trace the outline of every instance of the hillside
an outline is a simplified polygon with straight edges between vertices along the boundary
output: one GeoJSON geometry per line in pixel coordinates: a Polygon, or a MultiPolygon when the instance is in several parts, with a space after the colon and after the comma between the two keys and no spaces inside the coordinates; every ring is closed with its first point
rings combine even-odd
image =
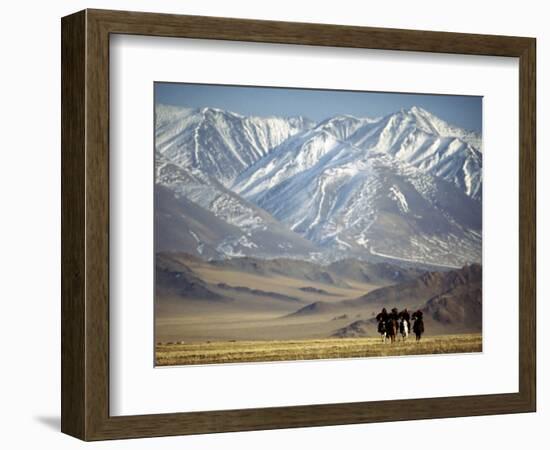
{"type": "Polygon", "coordinates": [[[406,308],[411,312],[422,309],[427,324],[439,333],[445,330],[456,332],[469,331],[481,331],[482,323],[482,267],[474,263],[461,269],[442,272],[426,272],[415,279],[373,290],[358,298],[329,303],[325,301],[318,301],[301,307],[286,317],[316,317],[328,320],[328,316],[345,315],[351,317],[368,317],[368,321],[362,320],[350,328],[352,322],[336,330],[335,335],[359,334],[363,335],[376,334],[376,322],[373,317],[373,311],[379,312],[384,306],[388,311],[395,306],[400,310],[406,308]]]}
{"type": "Polygon", "coordinates": [[[246,256],[270,259],[282,257],[325,263],[351,258],[419,267],[434,266],[454,268],[481,261],[481,212],[482,166],[481,137],[446,123],[426,110],[414,107],[377,118],[337,115],[317,123],[302,117],[247,117],[214,108],[188,109],[157,105],[155,147],[157,197],[156,208],[160,215],[157,228],[163,248],[217,259],[246,256]],[[171,217],[164,207],[169,206],[180,213],[171,217]],[[228,230],[226,241],[217,237],[222,230],[228,230]],[[196,213],[201,224],[191,225],[196,213]]]}

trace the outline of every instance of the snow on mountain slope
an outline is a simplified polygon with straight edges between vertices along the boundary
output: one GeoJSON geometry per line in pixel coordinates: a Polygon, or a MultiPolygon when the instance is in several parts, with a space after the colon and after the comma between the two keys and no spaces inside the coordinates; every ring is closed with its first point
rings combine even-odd
{"type": "Polygon", "coordinates": [[[236,178],[231,189],[243,196],[254,201],[254,197],[317,164],[320,160],[334,157],[341,150],[349,145],[339,140],[330,133],[323,129],[314,129],[299,134],[289,139],[264,158],[253,165],[236,178]]]}
{"type": "Polygon", "coordinates": [[[352,136],[358,129],[379,121],[378,117],[374,119],[368,118],[358,118],[348,115],[338,115],[323,121],[316,125],[316,130],[325,130],[340,140],[345,140],[352,136]]]}
{"type": "Polygon", "coordinates": [[[242,234],[238,227],[232,225],[219,218],[214,214],[183,196],[179,196],[169,189],[161,185],[157,184],[155,188],[155,252],[165,251],[170,252],[181,251],[205,258],[215,258],[221,256],[218,247],[222,242],[230,240],[237,242],[242,234]]]}
{"type": "Polygon", "coordinates": [[[466,131],[450,125],[423,109],[416,107],[406,110],[402,110],[359,128],[348,140],[355,145],[366,150],[385,152],[416,167],[453,183],[468,195],[476,199],[480,199],[482,192],[482,166],[481,137],[475,133],[466,131]]]}
{"type": "Polygon", "coordinates": [[[379,119],[359,119],[349,116],[338,116],[320,123],[316,127],[295,135],[290,138],[266,157],[246,170],[234,181],[232,189],[246,196],[253,195],[280,182],[298,171],[303,170],[344,142],[369,152],[383,152],[424,171],[453,183],[465,193],[475,199],[480,199],[482,192],[482,155],[478,146],[481,142],[477,135],[449,125],[422,109],[414,107],[407,111],[401,111],[379,119]],[[302,147],[307,146],[306,152],[302,147]]]}
{"type": "Polygon", "coordinates": [[[471,145],[480,151],[482,145],[481,136],[474,132],[470,131],[451,125],[422,108],[414,106],[409,109],[409,114],[413,115],[421,122],[427,123],[429,128],[437,134],[444,137],[454,137],[459,138],[463,141],[471,145]]]}
{"type": "MultiPolygon", "coordinates": [[[[231,234],[230,243],[209,242],[208,247],[218,255],[286,256],[327,261],[351,256],[381,260],[407,261],[413,263],[455,266],[481,261],[481,211],[482,167],[481,138],[477,135],[449,125],[426,111],[415,107],[376,119],[335,116],[316,125],[304,118],[291,119],[247,117],[211,108],[196,110],[161,106],[156,109],[156,140],[157,184],[167,189],[177,198],[184,198],[239,232],[231,234]]],[[[195,240],[187,237],[183,240],[196,254],[195,240]]],[[[200,233],[186,222],[182,227],[188,227],[198,237],[200,233]]]]}
{"type": "Polygon", "coordinates": [[[156,108],[156,129],[155,138],[156,150],[167,159],[183,167],[197,169],[227,185],[244,170],[267,154],[272,149],[296,133],[311,126],[311,122],[303,118],[247,117],[213,108],[202,108],[197,110],[159,105],[156,108]]]}
{"type": "Polygon", "coordinates": [[[183,251],[199,256],[211,258],[222,258],[234,256],[257,256],[266,257],[299,255],[305,257],[318,251],[314,244],[293,232],[277,221],[266,212],[227,189],[220,183],[198,170],[190,171],[166,160],[161,155],[157,155],[155,199],[156,235],[157,246],[162,250],[183,251]]]}
{"type": "MultiPolygon", "coordinates": [[[[480,261],[481,203],[467,196],[453,185],[381,152],[367,152],[345,143],[330,141],[332,145],[325,154],[318,154],[315,161],[294,153],[290,161],[306,161],[310,164],[302,164],[300,172],[287,167],[284,157],[277,166],[271,163],[279,149],[272,154],[268,166],[274,167],[275,178],[282,173],[290,174],[278,183],[270,185],[270,178],[266,177],[258,183],[241,191],[242,195],[270,213],[297,233],[316,243],[337,258],[346,254],[371,255],[394,259],[453,266],[459,266],[466,261],[480,261]]],[[[306,140],[302,148],[307,156],[311,148],[306,140]]]]}

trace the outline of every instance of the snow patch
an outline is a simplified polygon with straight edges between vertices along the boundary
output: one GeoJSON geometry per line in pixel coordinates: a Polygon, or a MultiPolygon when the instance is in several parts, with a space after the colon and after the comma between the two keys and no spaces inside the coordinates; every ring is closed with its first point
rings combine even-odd
{"type": "Polygon", "coordinates": [[[390,189],[391,195],[390,193],[390,198],[391,198],[397,202],[402,212],[406,213],[409,212],[409,208],[408,204],[404,195],[395,184],[390,189]]]}

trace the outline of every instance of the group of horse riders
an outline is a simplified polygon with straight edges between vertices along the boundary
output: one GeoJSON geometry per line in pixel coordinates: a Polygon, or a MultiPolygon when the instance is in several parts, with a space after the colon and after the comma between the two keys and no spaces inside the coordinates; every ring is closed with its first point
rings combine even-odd
{"type": "Polygon", "coordinates": [[[395,342],[398,331],[402,336],[403,340],[406,339],[411,329],[411,320],[413,320],[412,330],[416,336],[416,340],[419,341],[424,331],[423,313],[420,309],[410,314],[406,308],[400,312],[397,308],[393,308],[389,314],[384,307],[381,312],[376,317],[378,324],[378,332],[381,334],[384,341],[388,338],[390,339],[392,343],[395,342]]]}

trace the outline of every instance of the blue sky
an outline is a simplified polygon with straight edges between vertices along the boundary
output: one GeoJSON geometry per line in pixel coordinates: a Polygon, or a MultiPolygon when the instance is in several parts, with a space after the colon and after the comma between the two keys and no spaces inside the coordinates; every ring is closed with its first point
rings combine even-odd
{"type": "Polygon", "coordinates": [[[347,114],[359,117],[379,117],[406,108],[417,106],[421,107],[450,123],[466,129],[481,132],[482,128],[482,97],[476,96],[441,95],[350,91],[334,90],[300,89],[194,84],[155,82],[155,101],[158,103],[196,108],[205,107],[214,107],[235,112],[244,115],[268,116],[272,115],[286,117],[302,115],[315,121],[319,121],[338,114],[347,114]]]}

